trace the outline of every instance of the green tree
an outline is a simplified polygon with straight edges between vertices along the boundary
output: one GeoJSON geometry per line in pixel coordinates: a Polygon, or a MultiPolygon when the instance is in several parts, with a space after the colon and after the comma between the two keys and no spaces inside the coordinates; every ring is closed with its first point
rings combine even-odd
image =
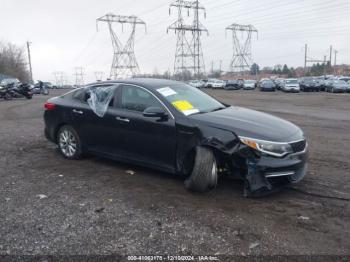
{"type": "Polygon", "coordinates": [[[253,63],[250,69],[250,74],[252,75],[256,75],[260,73],[260,68],[258,64],[254,63],[253,63]]]}
{"type": "Polygon", "coordinates": [[[283,75],[284,74],[289,74],[289,69],[287,65],[285,63],[282,70],[283,75]]]}

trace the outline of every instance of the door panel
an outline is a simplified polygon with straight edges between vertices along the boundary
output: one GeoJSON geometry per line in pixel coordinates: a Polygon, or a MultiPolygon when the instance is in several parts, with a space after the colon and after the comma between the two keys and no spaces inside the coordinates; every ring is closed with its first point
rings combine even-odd
{"type": "Polygon", "coordinates": [[[161,120],[160,118],[144,117],[142,113],[144,109],[151,106],[164,107],[150,92],[143,88],[131,85],[122,85],[120,91],[121,91],[118,108],[115,112],[116,116],[116,121],[119,122],[119,130],[123,140],[119,146],[127,157],[144,162],[173,171],[175,167],[176,145],[176,137],[175,120],[170,116],[165,120],[161,120]]]}
{"type": "Polygon", "coordinates": [[[117,113],[119,117],[130,120],[127,122],[118,120],[120,133],[122,137],[122,142],[118,147],[124,152],[125,156],[169,169],[173,169],[175,165],[176,139],[175,122],[172,118],[164,121],[160,121],[159,118],[152,118],[144,117],[142,113],[125,110],[119,110],[117,113]]]}

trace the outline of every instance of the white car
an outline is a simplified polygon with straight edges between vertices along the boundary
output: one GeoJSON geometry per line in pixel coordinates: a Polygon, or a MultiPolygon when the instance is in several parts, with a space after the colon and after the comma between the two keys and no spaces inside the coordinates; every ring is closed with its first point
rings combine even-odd
{"type": "Polygon", "coordinates": [[[209,88],[218,89],[223,89],[225,86],[225,81],[216,79],[209,79],[205,86],[209,88]]]}
{"type": "Polygon", "coordinates": [[[297,79],[293,78],[288,78],[290,79],[285,79],[282,83],[281,89],[286,92],[300,92],[300,86],[297,79]]]}
{"type": "Polygon", "coordinates": [[[199,80],[192,80],[188,82],[188,84],[194,87],[199,88],[203,87],[205,83],[203,81],[199,80]]]}
{"type": "Polygon", "coordinates": [[[257,82],[254,80],[244,80],[243,87],[243,89],[248,90],[255,89],[256,85],[257,82]]]}

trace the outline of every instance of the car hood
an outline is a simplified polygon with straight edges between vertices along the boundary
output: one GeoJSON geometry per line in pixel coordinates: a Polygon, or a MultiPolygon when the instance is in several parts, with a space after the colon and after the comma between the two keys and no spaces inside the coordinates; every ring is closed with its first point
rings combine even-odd
{"type": "Polygon", "coordinates": [[[232,106],[225,109],[208,113],[190,115],[189,117],[197,122],[198,124],[226,130],[234,133],[239,136],[243,136],[253,138],[277,142],[287,142],[296,141],[304,138],[303,133],[299,127],[287,121],[272,115],[241,107],[232,106]]]}
{"type": "Polygon", "coordinates": [[[347,84],[337,84],[337,83],[333,85],[334,87],[339,88],[345,89],[349,87],[348,86],[347,84]]]}

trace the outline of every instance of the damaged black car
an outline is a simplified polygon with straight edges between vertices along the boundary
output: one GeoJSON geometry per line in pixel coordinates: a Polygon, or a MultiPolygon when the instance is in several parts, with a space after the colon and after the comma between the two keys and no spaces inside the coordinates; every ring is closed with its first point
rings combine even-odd
{"type": "Polygon", "coordinates": [[[87,153],[95,154],[116,160],[149,167],[184,176],[186,189],[202,192],[215,188],[220,177],[225,176],[242,179],[244,183],[244,196],[259,196],[273,192],[302,179],[307,171],[307,142],[301,129],[292,123],[265,113],[222,103],[198,89],[181,82],[156,79],[130,79],[101,82],[92,84],[46,101],[44,117],[46,138],[57,144],[63,156],[68,159],[79,159],[87,153]]]}

